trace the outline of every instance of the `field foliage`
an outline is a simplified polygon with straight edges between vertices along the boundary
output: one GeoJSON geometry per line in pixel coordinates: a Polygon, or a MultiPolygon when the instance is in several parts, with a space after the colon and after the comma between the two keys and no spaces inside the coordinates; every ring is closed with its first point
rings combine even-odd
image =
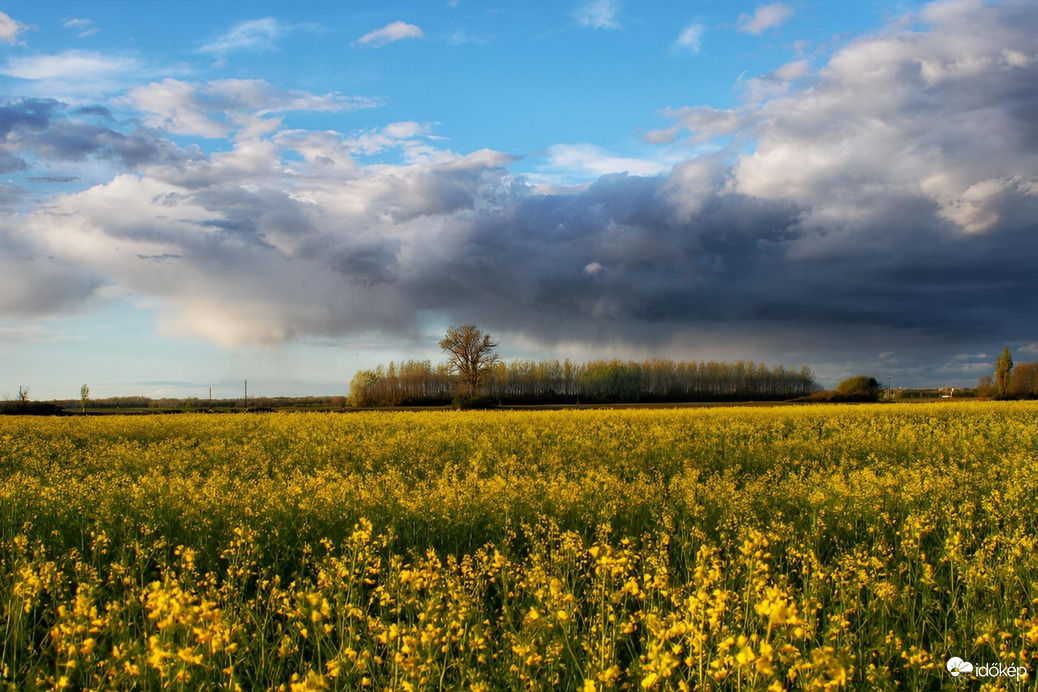
{"type": "Polygon", "coordinates": [[[1027,667],[1028,677],[985,682],[1012,689],[1034,689],[1038,645],[1038,403],[991,403],[658,410],[221,415],[0,420],[0,597],[3,643],[0,677],[9,689],[718,689],[950,689],[965,684],[943,669],[947,657],[1027,667]]]}

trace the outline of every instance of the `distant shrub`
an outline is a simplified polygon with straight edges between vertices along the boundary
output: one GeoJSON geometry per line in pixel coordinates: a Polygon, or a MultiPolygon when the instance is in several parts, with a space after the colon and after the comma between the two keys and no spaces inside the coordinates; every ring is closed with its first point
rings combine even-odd
{"type": "Polygon", "coordinates": [[[64,410],[60,407],[52,403],[16,401],[4,401],[0,403],[0,414],[9,415],[60,415],[64,414],[64,410]]]}
{"type": "Polygon", "coordinates": [[[863,375],[859,375],[840,382],[835,390],[837,395],[848,401],[878,401],[882,390],[881,384],[873,377],[863,375]]]}
{"type": "Polygon", "coordinates": [[[879,400],[882,390],[881,384],[873,377],[859,375],[840,382],[834,390],[826,390],[813,393],[807,396],[796,399],[796,401],[826,403],[874,402],[879,400]]]}
{"type": "Polygon", "coordinates": [[[499,405],[497,400],[487,396],[467,397],[457,396],[452,401],[452,408],[459,410],[484,410],[496,408],[499,405]]]}

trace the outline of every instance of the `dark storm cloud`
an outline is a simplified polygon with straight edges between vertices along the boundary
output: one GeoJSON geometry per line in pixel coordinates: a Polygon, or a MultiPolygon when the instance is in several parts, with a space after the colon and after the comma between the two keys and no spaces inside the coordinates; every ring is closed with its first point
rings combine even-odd
{"type": "Polygon", "coordinates": [[[22,186],[7,184],[0,184],[0,208],[13,204],[21,200],[25,194],[25,190],[22,186]]]}
{"type": "Polygon", "coordinates": [[[70,120],[63,119],[51,122],[46,129],[20,138],[20,145],[41,158],[48,160],[75,161],[93,157],[104,160],[112,160],[130,169],[146,165],[180,161],[187,158],[184,152],[171,143],[145,131],[136,131],[128,135],[102,126],[70,120]]]}
{"type": "Polygon", "coordinates": [[[23,171],[27,169],[28,167],[27,163],[20,157],[0,152],[0,174],[23,171]]]}
{"type": "Polygon", "coordinates": [[[0,172],[27,170],[26,158],[48,161],[79,161],[89,158],[113,161],[122,167],[134,169],[145,165],[174,163],[188,159],[191,155],[148,130],[139,128],[127,134],[108,127],[76,118],[77,115],[100,116],[102,120],[114,121],[109,111],[102,107],[85,107],[69,110],[65,104],[51,99],[23,99],[5,102],[0,108],[0,172]]]}
{"type": "Polygon", "coordinates": [[[467,241],[443,266],[417,267],[419,273],[402,279],[413,285],[411,292],[431,310],[453,303],[487,321],[521,320],[526,329],[539,329],[574,338],[588,321],[605,320],[626,324],[715,320],[751,313],[754,306],[745,303],[752,275],[767,272],[780,255],[782,243],[795,236],[796,209],[783,203],[761,202],[738,195],[714,195],[693,220],[679,219],[664,195],[667,179],[615,175],[602,178],[583,193],[562,197],[534,195],[520,185],[513,188],[511,203],[503,210],[491,210],[479,216],[467,241]]]}
{"type": "Polygon", "coordinates": [[[74,112],[78,115],[91,115],[96,116],[104,121],[115,122],[115,118],[114,117],[109,109],[101,106],[85,106],[76,109],[74,112]]]}
{"type": "Polygon", "coordinates": [[[180,255],[168,253],[166,253],[159,255],[148,255],[138,254],[137,258],[141,260],[150,261],[168,261],[182,258],[180,255]]]}
{"type": "Polygon", "coordinates": [[[33,176],[28,178],[29,182],[39,183],[62,184],[75,181],[79,179],[78,176],[33,176]]]}
{"type": "Polygon", "coordinates": [[[38,132],[47,128],[51,121],[56,111],[62,108],[62,104],[52,99],[23,99],[0,105],[0,136],[8,136],[11,132],[23,131],[38,132]]]}

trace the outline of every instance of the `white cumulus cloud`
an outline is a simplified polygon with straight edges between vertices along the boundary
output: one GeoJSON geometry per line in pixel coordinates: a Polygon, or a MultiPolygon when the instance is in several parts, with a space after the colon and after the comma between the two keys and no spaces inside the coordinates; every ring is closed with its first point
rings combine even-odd
{"type": "Polygon", "coordinates": [[[681,33],[675,42],[675,46],[680,49],[688,51],[694,54],[698,54],[701,49],[701,45],[702,37],[705,31],[704,25],[698,23],[694,23],[686,27],[681,33]]]}
{"type": "Polygon", "coordinates": [[[740,32],[759,35],[768,29],[780,26],[793,15],[793,9],[781,2],[777,2],[767,5],[758,7],[752,15],[746,14],[739,15],[737,26],[740,32]]]}
{"type": "Polygon", "coordinates": [[[787,92],[795,81],[810,74],[811,66],[809,60],[798,60],[787,63],[764,75],[746,80],[739,85],[744,99],[752,102],[777,97],[787,92]]]}
{"type": "Polygon", "coordinates": [[[65,19],[62,23],[62,27],[76,31],[78,38],[84,38],[97,33],[101,30],[93,24],[93,20],[86,18],[77,18],[73,17],[65,19]]]}
{"type": "Polygon", "coordinates": [[[247,127],[256,125],[255,119],[274,114],[292,111],[346,111],[378,105],[378,100],[361,97],[352,97],[334,93],[320,95],[304,91],[280,89],[263,80],[230,79],[207,82],[186,82],[174,78],[131,89],[126,99],[146,114],[145,121],[148,126],[178,134],[197,135],[210,138],[223,137],[247,127]]]}
{"type": "Polygon", "coordinates": [[[11,44],[16,43],[18,35],[24,31],[36,29],[36,27],[19,22],[3,12],[0,12],[0,42],[11,44]]]}
{"type": "Polygon", "coordinates": [[[140,66],[139,61],[133,58],[113,56],[92,52],[70,50],[61,53],[29,56],[19,56],[10,58],[4,66],[0,68],[0,74],[28,80],[44,80],[82,78],[91,78],[116,74],[134,70],[140,66]]]}
{"type": "Polygon", "coordinates": [[[597,177],[614,173],[628,173],[634,175],[658,175],[669,169],[665,164],[650,160],[615,156],[604,148],[589,144],[557,144],[548,148],[549,168],[558,171],[569,172],[597,177]]]}
{"type": "Polygon", "coordinates": [[[230,52],[243,50],[260,51],[270,51],[276,49],[276,40],[286,32],[286,26],[276,18],[272,17],[265,18],[243,21],[236,24],[223,34],[216,37],[199,48],[199,51],[221,55],[230,52]]]}
{"type": "Polygon", "coordinates": [[[621,29],[618,18],[619,10],[619,0],[589,0],[573,10],[573,16],[576,21],[583,26],[598,29],[621,29]]]}
{"type": "Polygon", "coordinates": [[[420,27],[400,21],[394,21],[381,28],[370,31],[357,39],[356,44],[373,47],[380,47],[389,43],[408,38],[422,38],[425,34],[420,27]]]}

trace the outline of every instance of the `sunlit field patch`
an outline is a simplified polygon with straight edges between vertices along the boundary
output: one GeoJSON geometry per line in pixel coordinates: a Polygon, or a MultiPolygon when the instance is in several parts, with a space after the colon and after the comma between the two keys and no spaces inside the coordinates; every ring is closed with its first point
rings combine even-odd
{"type": "Polygon", "coordinates": [[[3,605],[2,682],[11,689],[693,689],[932,689],[987,685],[1034,690],[1038,635],[1038,403],[973,403],[950,405],[532,412],[207,415],[0,420],[0,601],[3,605]],[[954,679],[944,665],[951,657],[1027,668],[1027,678],[954,679]]]}

